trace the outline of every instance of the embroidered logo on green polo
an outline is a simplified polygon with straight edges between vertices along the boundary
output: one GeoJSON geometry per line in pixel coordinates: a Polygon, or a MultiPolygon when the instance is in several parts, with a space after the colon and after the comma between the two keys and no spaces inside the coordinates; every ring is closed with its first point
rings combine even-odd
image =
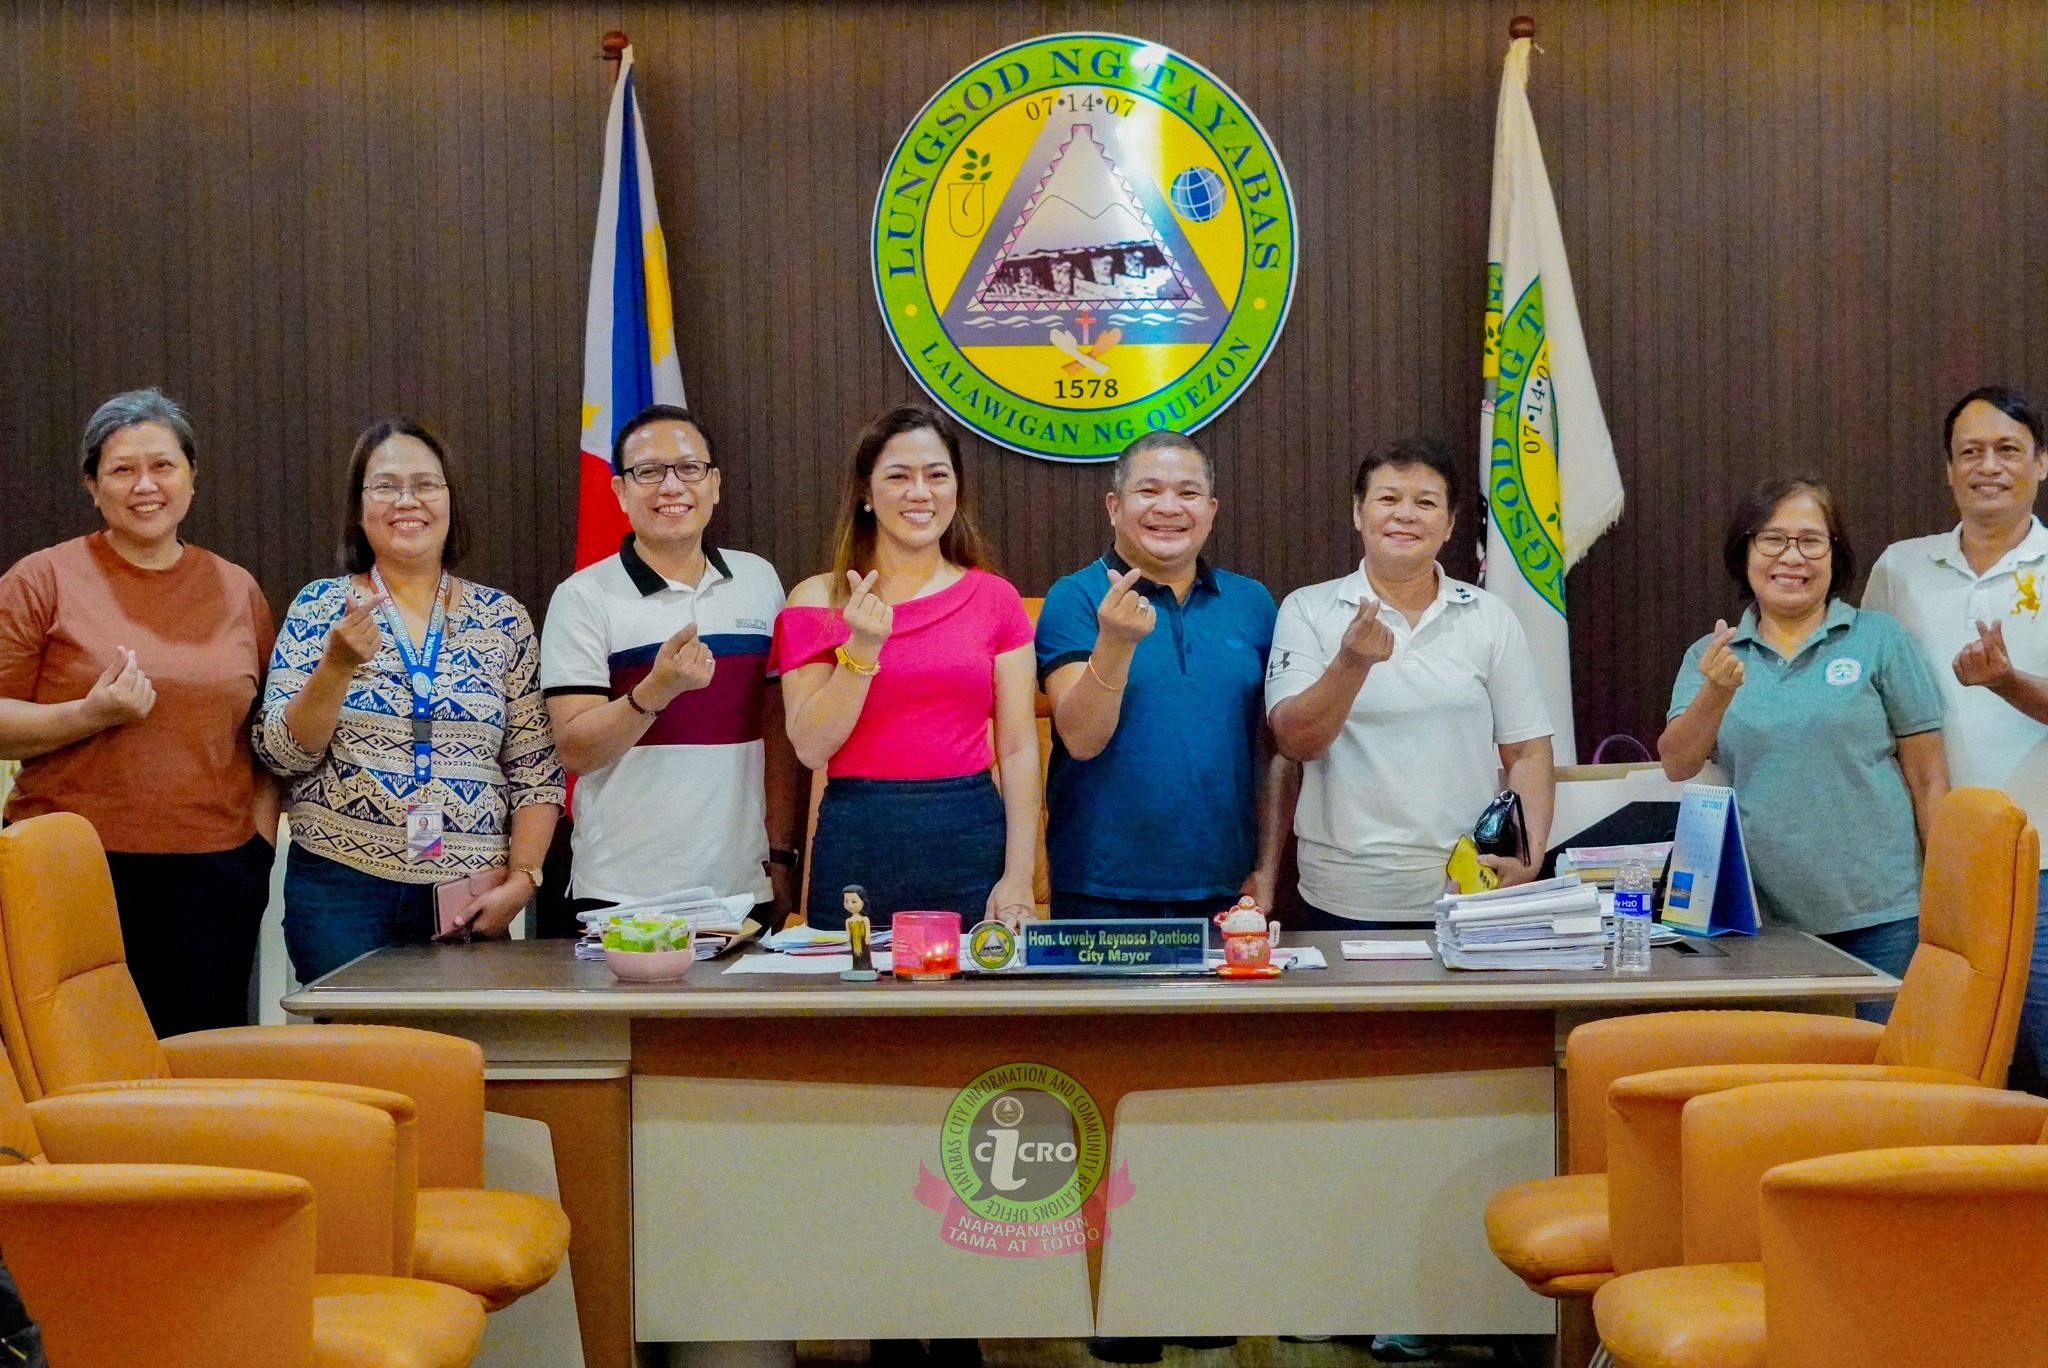
{"type": "Polygon", "coordinates": [[[1068,33],[1031,40],[985,56],[939,90],[904,133],[878,190],[872,244],[874,278],[886,329],[919,383],[965,425],[1003,446],[1056,460],[1107,460],[1146,430],[1200,428],[1238,397],[1267,359],[1283,325],[1293,289],[1297,238],[1292,192],[1269,138],[1240,98],[1205,68],[1162,46],[1116,34],[1068,33]]]}

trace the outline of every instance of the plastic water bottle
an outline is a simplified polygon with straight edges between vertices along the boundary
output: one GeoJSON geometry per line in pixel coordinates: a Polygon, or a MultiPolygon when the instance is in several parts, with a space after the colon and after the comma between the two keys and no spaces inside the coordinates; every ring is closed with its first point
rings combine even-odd
{"type": "Polygon", "coordinates": [[[1617,871],[1614,900],[1615,928],[1613,967],[1617,973],[1646,973],[1651,967],[1652,894],[1653,879],[1647,864],[1637,856],[1625,860],[1617,871]]]}

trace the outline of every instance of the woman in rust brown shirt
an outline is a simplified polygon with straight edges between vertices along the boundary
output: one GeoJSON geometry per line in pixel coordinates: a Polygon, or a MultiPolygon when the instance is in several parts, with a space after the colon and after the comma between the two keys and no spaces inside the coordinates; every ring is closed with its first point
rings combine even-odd
{"type": "Polygon", "coordinates": [[[0,576],[0,758],[24,760],[5,813],[10,822],[62,810],[90,819],[108,853],[128,964],[159,1035],[246,1023],[250,971],[267,894],[277,811],[275,791],[254,761],[247,734],[274,628],[268,606],[249,572],[178,537],[195,490],[194,436],[183,410],[155,389],[117,394],[91,416],[81,446],[83,482],[106,525],[100,531],[33,553],[0,576]]]}

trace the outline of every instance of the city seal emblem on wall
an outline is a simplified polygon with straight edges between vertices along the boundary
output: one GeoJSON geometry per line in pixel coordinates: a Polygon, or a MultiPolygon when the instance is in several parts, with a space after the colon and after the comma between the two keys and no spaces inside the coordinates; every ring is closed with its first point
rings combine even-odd
{"type": "Polygon", "coordinates": [[[873,272],[886,330],[919,383],[965,425],[1003,446],[1057,460],[1107,460],[1148,429],[1199,429],[1240,395],[1273,350],[1295,285],[1297,230],[1291,189],[1270,140],[1246,105],[1212,73],[1177,52],[1128,36],[1070,32],[1036,39],[991,54],[961,72],[933,96],[902,136],[878,190],[872,237],[873,272]]]}

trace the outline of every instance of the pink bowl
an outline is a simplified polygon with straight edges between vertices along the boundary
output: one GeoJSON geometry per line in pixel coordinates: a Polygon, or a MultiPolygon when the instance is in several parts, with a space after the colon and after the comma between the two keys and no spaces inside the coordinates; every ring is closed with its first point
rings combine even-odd
{"type": "Polygon", "coordinates": [[[623,980],[639,982],[667,982],[682,979],[692,966],[695,958],[693,949],[641,952],[606,949],[604,958],[615,976],[623,980]]]}

